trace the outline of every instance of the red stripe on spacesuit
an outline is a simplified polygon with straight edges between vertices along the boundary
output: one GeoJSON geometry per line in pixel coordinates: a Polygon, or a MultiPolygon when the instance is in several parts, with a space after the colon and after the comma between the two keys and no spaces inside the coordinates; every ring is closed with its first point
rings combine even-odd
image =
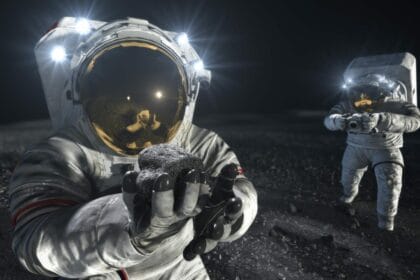
{"type": "Polygon", "coordinates": [[[72,200],[62,199],[47,199],[49,200],[45,200],[39,201],[29,204],[22,208],[17,211],[12,217],[12,226],[15,227],[19,219],[30,211],[35,209],[40,208],[47,206],[68,206],[77,204],[78,202],[72,200]]]}
{"type": "Polygon", "coordinates": [[[59,21],[57,21],[53,23],[44,34],[44,35],[48,33],[54,29],[58,27],[59,21]]]}
{"type": "Polygon", "coordinates": [[[244,169],[240,166],[237,167],[238,175],[243,175],[244,173],[244,169]]]}
{"type": "Polygon", "coordinates": [[[125,269],[121,268],[118,272],[119,275],[122,280],[129,280],[127,272],[126,273],[125,269]]]}

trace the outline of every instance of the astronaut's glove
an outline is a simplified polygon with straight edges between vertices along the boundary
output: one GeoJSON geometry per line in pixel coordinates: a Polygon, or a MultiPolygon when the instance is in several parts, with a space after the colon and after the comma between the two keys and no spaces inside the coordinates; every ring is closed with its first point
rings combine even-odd
{"type": "Polygon", "coordinates": [[[360,118],[361,130],[362,133],[377,133],[378,131],[377,127],[380,119],[380,114],[378,113],[373,113],[367,114],[369,113],[363,113],[360,118]]]}
{"type": "Polygon", "coordinates": [[[224,206],[223,229],[223,233],[220,238],[216,240],[211,238],[206,238],[206,247],[204,253],[209,252],[215,248],[219,242],[226,242],[229,238],[232,235],[240,229],[243,223],[243,211],[242,202],[240,198],[235,197],[228,200],[224,206]]]}
{"type": "Polygon", "coordinates": [[[328,116],[327,116],[324,121],[324,124],[328,129],[333,130],[345,130],[346,128],[346,118],[344,115],[340,114],[332,114],[328,116]]]}
{"type": "MultiPolygon", "coordinates": [[[[157,175],[152,183],[144,180],[145,176],[134,171],[130,171],[124,176],[123,183],[123,198],[129,212],[131,221],[129,231],[132,243],[137,250],[143,254],[149,254],[156,250],[163,241],[179,232],[185,224],[189,218],[193,217],[201,212],[198,202],[201,184],[199,183],[200,173],[194,169],[179,175],[177,179],[173,180],[168,174],[164,173],[157,175]],[[183,191],[174,191],[178,186],[179,182],[185,182],[183,191]]],[[[140,172],[149,172],[148,169],[140,172]]]]}
{"type": "Polygon", "coordinates": [[[220,174],[216,179],[212,194],[208,199],[201,213],[194,218],[195,237],[184,251],[184,259],[191,260],[197,255],[209,252],[215,248],[219,242],[227,241],[231,235],[238,231],[241,227],[243,222],[243,207],[242,200],[234,195],[233,188],[236,178],[238,174],[238,170],[236,164],[227,164],[222,170],[220,174]]]}

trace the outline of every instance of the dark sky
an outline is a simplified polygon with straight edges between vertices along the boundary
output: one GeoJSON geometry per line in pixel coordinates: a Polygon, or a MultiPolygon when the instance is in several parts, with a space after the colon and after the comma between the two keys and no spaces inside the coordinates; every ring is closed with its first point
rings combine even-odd
{"type": "Polygon", "coordinates": [[[233,112],[278,113],[291,109],[327,109],[340,87],[342,72],[352,58],[363,55],[407,51],[420,55],[420,48],[418,11],[414,1],[266,1],[189,0],[143,1],[100,0],[94,1],[57,0],[53,1],[43,0],[17,1],[2,4],[0,21],[1,35],[1,76],[0,123],[47,117],[47,112],[32,50],[36,42],[53,23],[64,16],[85,16],[93,19],[110,20],[128,16],[144,18],[164,29],[176,31],[186,31],[205,63],[213,71],[213,82],[210,90],[201,93],[198,106],[200,114],[233,112]]]}

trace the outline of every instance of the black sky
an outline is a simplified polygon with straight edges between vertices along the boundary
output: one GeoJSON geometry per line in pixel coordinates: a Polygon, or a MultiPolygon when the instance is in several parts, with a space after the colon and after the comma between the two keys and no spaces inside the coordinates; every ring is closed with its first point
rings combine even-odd
{"type": "Polygon", "coordinates": [[[46,30],[56,21],[64,16],[85,16],[93,19],[110,20],[128,16],[144,18],[164,29],[176,31],[186,31],[190,36],[192,43],[213,73],[213,82],[210,90],[201,93],[198,108],[199,114],[236,112],[277,113],[291,109],[327,109],[340,87],[342,72],[351,59],[358,56],[391,52],[409,51],[418,56],[420,51],[418,10],[414,1],[267,1],[190,0],[142,1],[101,0],[93,1],[57,0],[17,1],[2,4],[0,23],[2,43],[1,48],[1,76],[0,123],[48,117],[33,53],[33,47],[46,30]]]}

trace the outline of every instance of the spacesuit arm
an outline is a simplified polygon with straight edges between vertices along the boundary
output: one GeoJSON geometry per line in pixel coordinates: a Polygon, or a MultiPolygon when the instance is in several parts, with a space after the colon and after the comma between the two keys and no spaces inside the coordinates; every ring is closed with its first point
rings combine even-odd
{"type": "MultiPolygon", "coordinates": [[[[195,154],[202,158],[205,167],[211,176],[215,177],[219,175],[222,168],[227,164],[234,163],[239,166],[240,166],[239,162],[235,154],[222,138],[213,132],[195,127],[193,130],[193,140],[190,147],[193,154],[195,154]]],[[[233,188],[235,195],[241,199],[243,204],[243,220],[242,225],[233,232],[228,238],[222,241],[233,241],[244,235],[251,225],[255,218],[258,210],[257,193],[251,181],[246,178],[242,171],[235,181],[233,188]]]]}
{"type": "Polygon", "coordinates": [[[324,126],[329,130],[335,131],[340,130],[344,130],[345,126],[345,121],[343,117],[344,112],[345,114],[345,109],[343,105],[344,104],[339,103],[332,107],[328,114],[324,119],[324,126]]]}
{"type": "Polygon", "coordinates": [[[377,127],[379,131],[389,132],[396,133],[401,133],[414,132],[420,128],[420,112],[418,107],[413,104],[409,103],[405,103],[403,106],[403,114],[390,113],[386,112],[382,113],[379,113],[379,119],[377,127]]]}
{"type": "Polygon", "coordinates": [[[25,153],[21,162],[15,171],[11,181],[9,191],[12,220],[15,227],[12,244],[13,249],[21,264],[32,273],[48,276],[61,276],[70,278],[81,277],[115,271],[122,267],[130,266],[142,261],[145,257],[138,252],[132,245],[126,228],[128,224],[128,213],[124,205],[120,194],[106,196],[92,200],[92,186],[83,167],[89,166],[83,153],[77,145],[70,141],[57,137],[52,137],[48,141],[25,153]]]}

